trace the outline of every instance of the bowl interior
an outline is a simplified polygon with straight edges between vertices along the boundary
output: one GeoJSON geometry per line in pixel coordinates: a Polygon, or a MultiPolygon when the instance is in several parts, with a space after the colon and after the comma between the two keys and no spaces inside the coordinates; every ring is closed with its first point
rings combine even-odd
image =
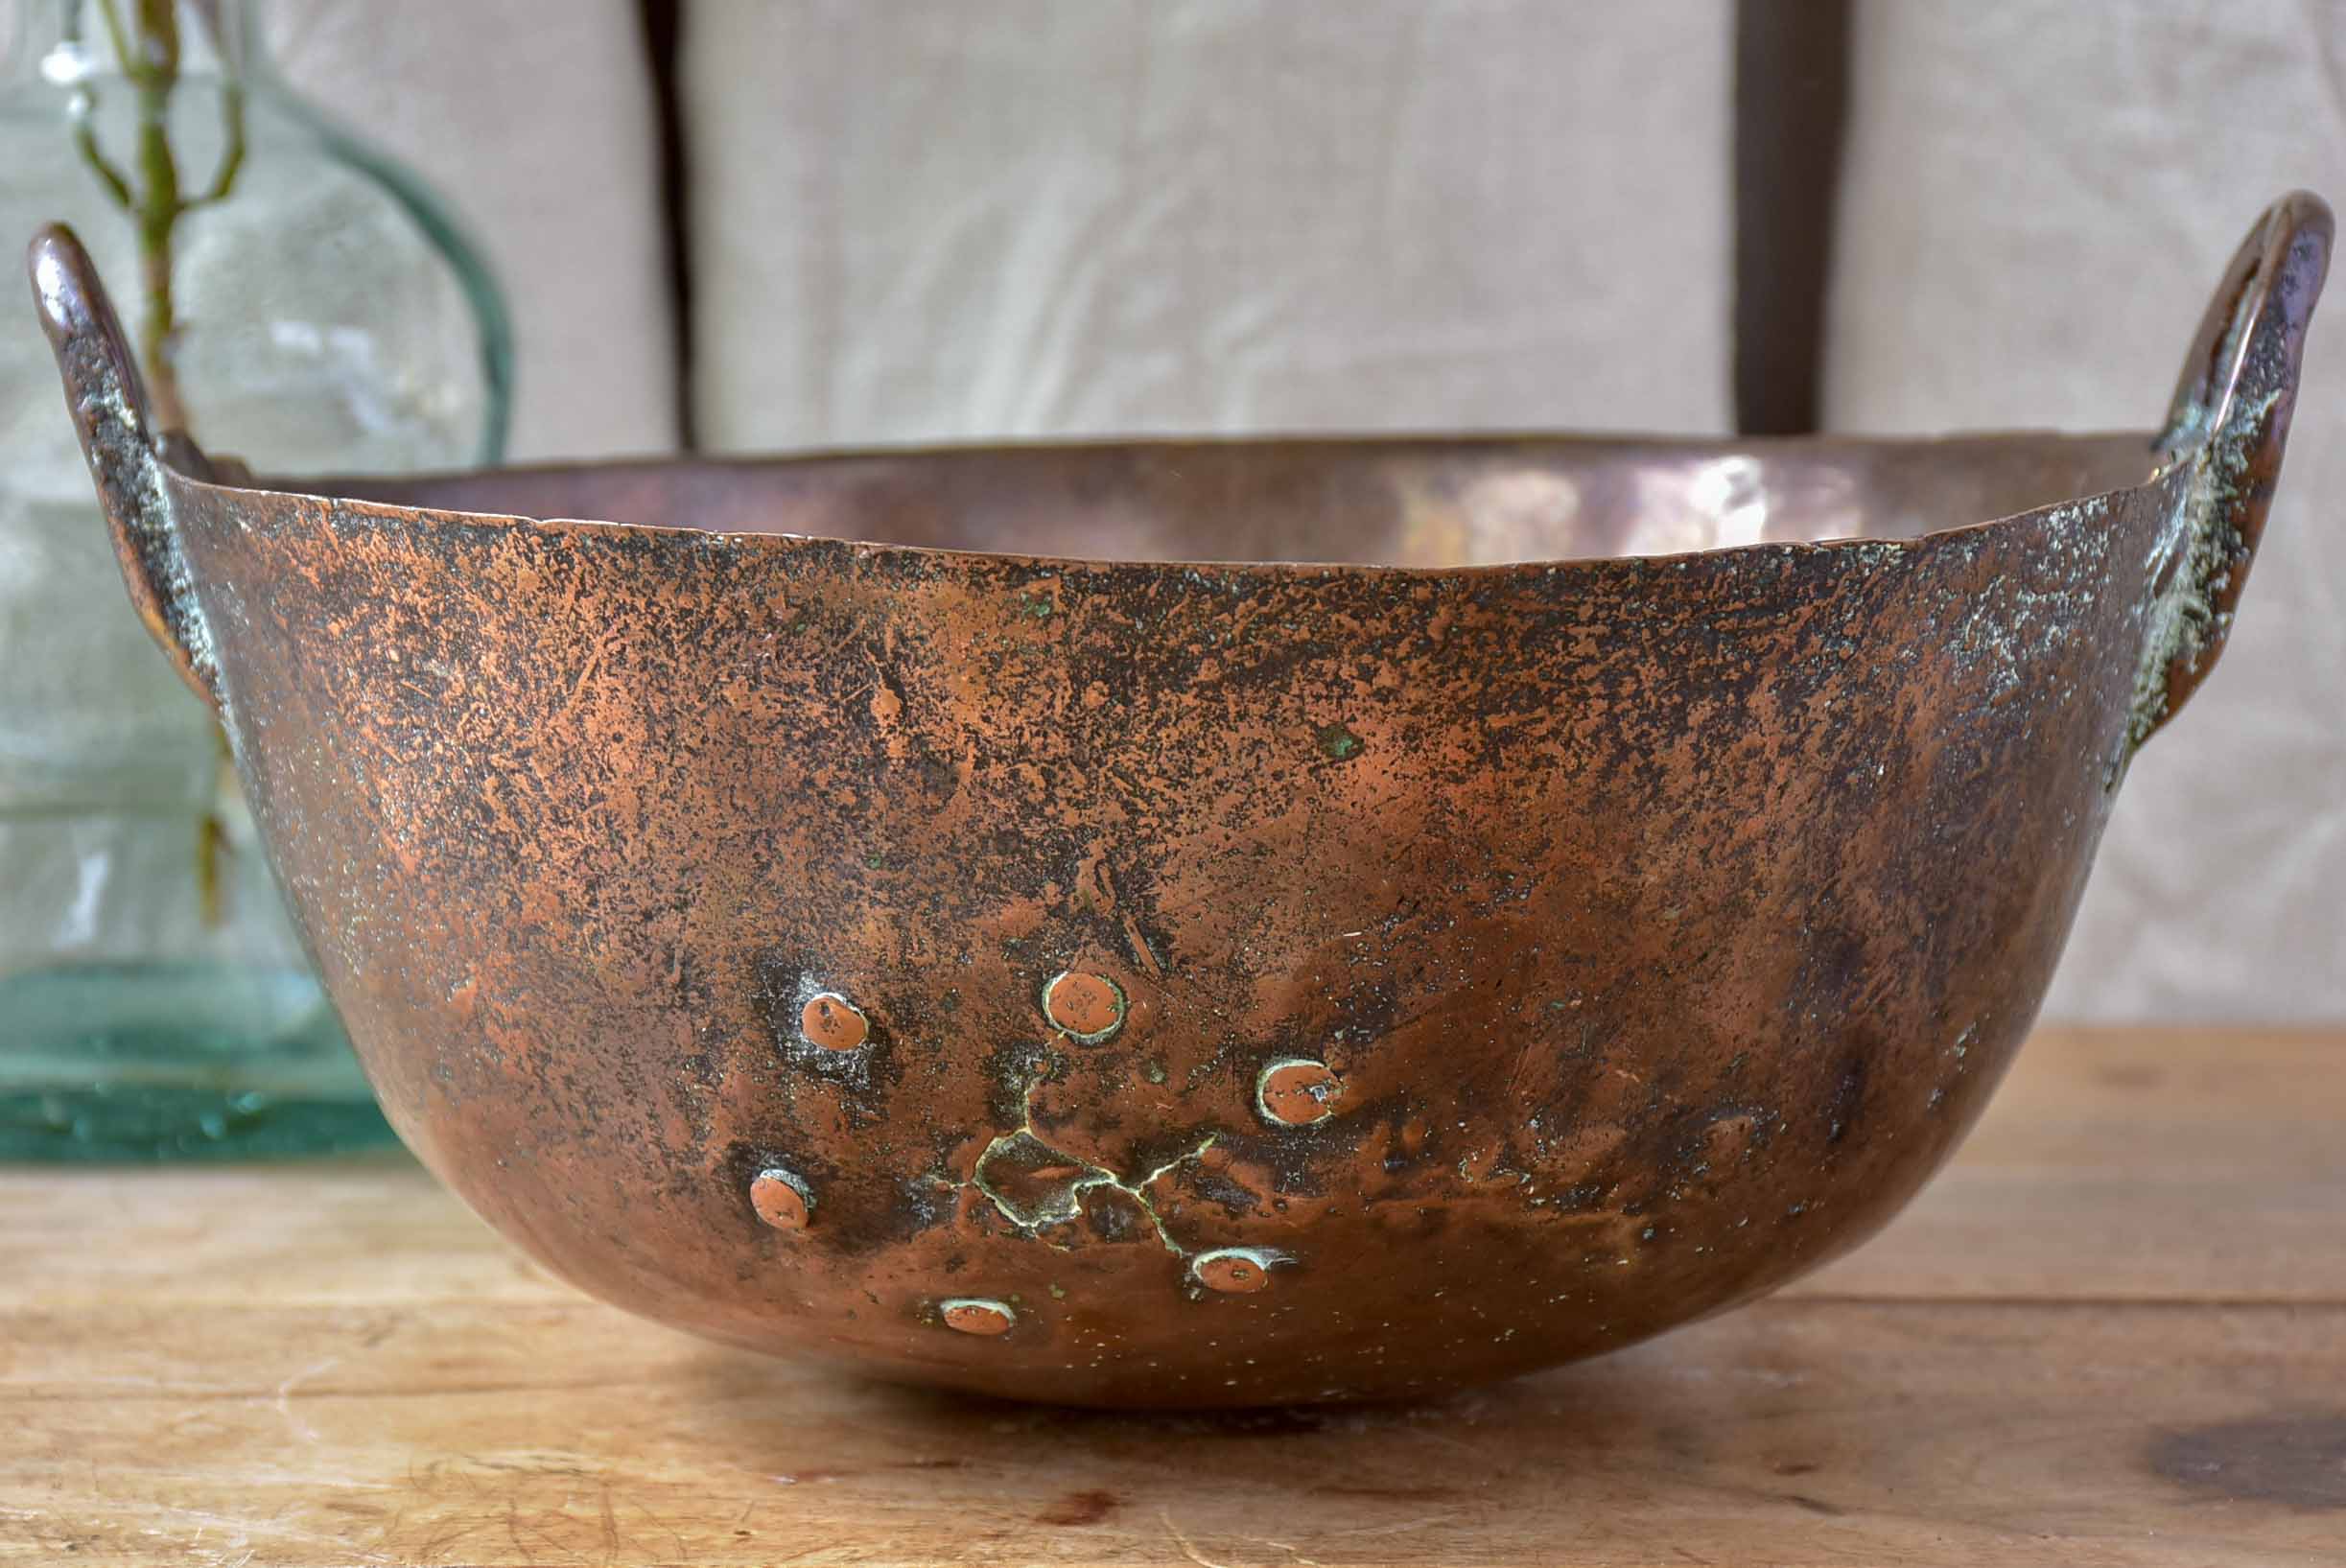
{"type": "Polygon", "coordinates": [[[2023,434],[1915,440],[1791,439],[1727,443],[1538,436],[1127,442],[849,453],[765,459],[661,459],[434,476],[285,481],[289,487],[436,509],[753,533],[791,533],[1015,554],[1135,561],[1308,561],[1444,568],[1537,560],[1670,553],[1764,542],[1911,537],[2141,482],[2153,465],[2147,436],[2023,434]]]}

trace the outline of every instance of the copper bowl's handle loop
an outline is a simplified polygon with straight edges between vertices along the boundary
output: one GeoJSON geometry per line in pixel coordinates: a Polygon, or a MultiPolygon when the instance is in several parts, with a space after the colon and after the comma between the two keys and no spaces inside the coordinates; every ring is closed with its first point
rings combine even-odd
{"type": "Polygon", "coordinates": [[[188,684],[216,710],[221,705],[209,632],[197,602],[172,514],[172,494],[163,453],[170,451],[175,465],[203,476],[211,472],[192,444],[176,433],[153,433],[146,391],[115,310],[83,247],[68,228],[51,224],[34,239],[27,256],[35,302],[57,360],[79,435],[109,528],[129,597],[151,631],[188,684]]]}
{"type": "Polygon", "coordinates": [[[2333,215],[2321,199],[2301,190],[2269,206],[2236,254],[2200,324],[2157,445],[2163,465],[2188,464],[2193,475],[2184,501],[2186,520],[2158,573],[2151,634],[2136,693],[2131,740],[2137,747],[2178,711],[2213,667],[2223,647],[2276,485],[2294,405],[2306,329],[2326,275],[2334,230],[2333,215]]]}

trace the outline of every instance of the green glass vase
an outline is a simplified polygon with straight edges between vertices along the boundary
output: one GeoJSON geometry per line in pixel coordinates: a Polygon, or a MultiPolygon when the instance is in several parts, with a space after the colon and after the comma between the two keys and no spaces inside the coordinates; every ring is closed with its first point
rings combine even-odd
{"type": "MultiPolygon", "coordinates": [[[[383,1143],[389,1135],[284,910],[210,714],[178,682],[129,606],[34,310],[0,310],[0,1159],[194,1158],[313,1153],[383,1143]]],[[[72,223],[108,276],[140,280],[124,304],[150,376],[199,443],[270,474],[381,472],[494,462],[503,452],[510,339],[498,290],[447,211],[413,176],[300,102],[270,69],[258,9],[245,0],[21,0],[0,96],[0,238],[20,246],[43,222],[72,223]]]]}

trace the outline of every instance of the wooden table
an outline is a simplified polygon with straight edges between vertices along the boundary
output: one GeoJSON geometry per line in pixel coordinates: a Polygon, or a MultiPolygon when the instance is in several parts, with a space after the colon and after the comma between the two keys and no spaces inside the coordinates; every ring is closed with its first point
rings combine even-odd
{"type": "Polygon", "coordinates": [[[702,1345],[585,1300],[520,1259],[403,1159],[251,1170],[0,1171],[0,1560],[87,1564],[1048,1562],[1291,1565],[1400,1561],[1654,1564],[2346,1564],[2346,1038],[2205,1032],[2043,1036],[1959,1160],[1887,1235],[1785,1296],[1602,1361],[1424,1408],[1144,1419],[997,1405],[881,1389],[702,1345]]]}

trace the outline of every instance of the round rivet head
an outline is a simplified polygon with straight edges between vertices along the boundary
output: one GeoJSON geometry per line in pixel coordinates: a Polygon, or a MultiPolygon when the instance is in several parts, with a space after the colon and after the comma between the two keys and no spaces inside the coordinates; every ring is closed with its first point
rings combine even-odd
{"type": "Polygon", "coordinates": [[[1127,1005],[1121,989],[1105,975],[1065,971],[1051,979],[1044,991],[1044,1010],[1054,1028],[1083,1043],[1100,1043],[1112,1038],[1123,1026],[1127,1005]]]}
{"type": "Polygon", "coordinates": [[[1264,1068],[1257,1081],[1257,1104],[1260,1113],[1270,1121],[1289,1126],[1307,1126],[1334,1115],[1343,1081],[1323,1062],[1306,1059],[1291,1059],[1275,1062],[1264,1068]]]}
{"type": "Polygon", "coordinates": [[[808,1042],[824,1049],[843,1052],[857,1049],[867,1041],[870,1032],[868,1020],[862,1012],[836,993],[823,992],[810,996],[804,1005],[800,1018],[802,1034],[808,1042]]]}
{"type": "Polygon", "coordinates": [[[769,1167],[758,1173],[750,1183],[749,1194],[753,1208],[762,1222],[777,1230],[801,1230],[810,1223],[813,1203],[810,1193],[801,1179],[779,1167],[769,1167]]]}
{"type": "Polygon", "coordinates": [[[940,1302],[940,1313],[946,1326],[961,1333],[983,1337],[997,1337],[1007,1333],[1016,1322],[1016,1312],[1007,1303],[986,1299],[953,1299],[940,1302]]]}
{"type": "Polygon", "coordinates": [[[1202,1253],[1191,1262],[1191,1272],[1198,1281],[1208,1289],[1225,1294],[1244,1294],[1261,1291],[1269,1285],[1271,1256],[1257,1250],[1232,1248],[1202,1253]]]}

